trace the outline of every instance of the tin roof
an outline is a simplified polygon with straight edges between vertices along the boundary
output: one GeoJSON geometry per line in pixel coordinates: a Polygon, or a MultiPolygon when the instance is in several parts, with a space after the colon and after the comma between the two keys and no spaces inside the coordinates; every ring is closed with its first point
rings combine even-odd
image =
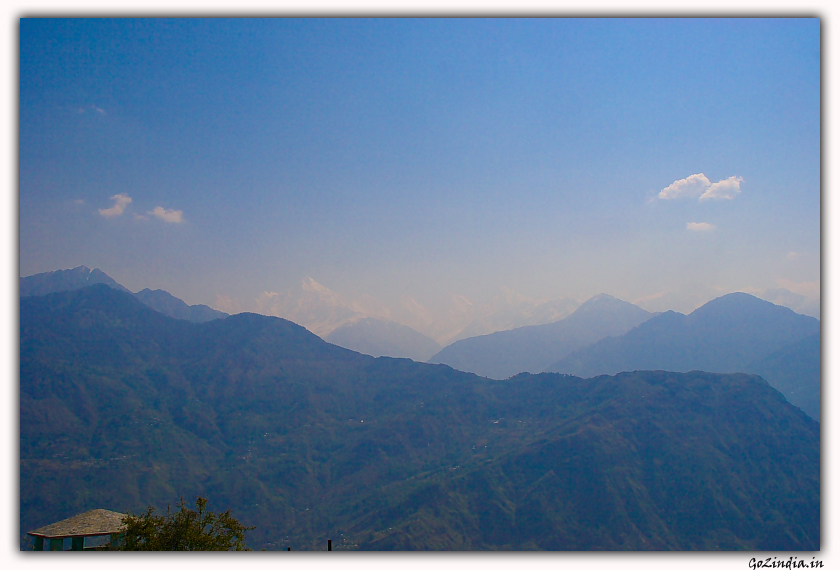
{"type": "Polygon", "coordinates": [[[124,526],[122,520],[126,515],[118,512],[102,509],[95,509],[55,523],[50,524],[29,532],[26,534],[48,538],[62,538],[104,535],[121,532],[124,526]]]}

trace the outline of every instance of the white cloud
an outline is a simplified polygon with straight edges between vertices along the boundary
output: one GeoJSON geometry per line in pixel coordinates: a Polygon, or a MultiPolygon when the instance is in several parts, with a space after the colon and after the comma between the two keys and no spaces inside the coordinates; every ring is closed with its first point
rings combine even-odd
{"type": "Polygon", "coordinates": [[[670,185],[662,190],[657,196],[661,199],[671,199],[685,197],[696,197],[701,195],[711,184],[708,178],[704,174],[699,173],[674,182],[670,185]]]}
{"type": "Polygon", "coordinates": [[[113,217],[122,215],[125,209],[133,200],[126,194],[116,194],[110,198],[116,202],[111,208],[98,210],[100,214],[105,217],[113,217]]]}
{"type": "Polygon", "coordinates": [[[723,199],[732,199],[741,192],[740,187],[740,183],[744,181],[742,177],[732,176],[724,180],[722,180],[710,185],[706,191],[700,196],[699,201],[710,199],[718,200],[723,199]]]}
{"type": "Polygon", "coordinates": [[[687,230],[691,231],[695,231],[706,232],[715,230],[717,226],[704,222],[690,222],[686,224],[687,230]]]}
{"type": "Polygon", "coordinates": [[[103,116],[107,114],[104,109],[94,105],[89,105],[86,107],[77,108],[77,114],[85,114],[89,110],[97,113],[103,116]]]}
{"type": "Polygon", "coordinates": [[[183,220],[183,212],[180,210],[167,210],[160,206],[147,213],[150,214],[168,223],[181,223],[183,220]]]}
{"type": "Polygon", "coordinates": [[[662,199],[691,198],[698,197],[700,201],[710,200],[732,199],[741,192],[740,187],[743,178],[735,176],[713,183],[701,172],[676,181],[659,192],[658,197],[662,199]]]}

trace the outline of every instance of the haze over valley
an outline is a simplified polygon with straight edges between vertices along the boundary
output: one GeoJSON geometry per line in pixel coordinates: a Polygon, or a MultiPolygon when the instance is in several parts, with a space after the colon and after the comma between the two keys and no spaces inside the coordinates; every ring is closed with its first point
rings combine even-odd
{"type": "MultiPolygon", "coordinates": [[[[585,377],[635,370],[655,370],[759,373],[791,402],[817,421],[820,417],[820,321],[745,293],[732,293],[711,301],[687,316],[672,311],[654,314],[603,293],[576,307],[571,313],[546,324],[527,325],[458,340],[444,347],[411,327],[388,320],[368,317],[341,301],[338,296],[310,279],[301,284],[300,294],[287,293],[284,305],[279,302],[274,307],[283,307],[314,329],[329,332],[321,335],[328,342],[366,355],[408,358],[419,362],[440,363],[488,378],[504,380],[522,373],[557,372],[585,377]]],[[[70,270],[61,270],[20,278],[21,298],[75,290],[99,284],[133,295],[139,302],[169,317],[198,323],[221,319],[229,315],[202,305],[191,306],[164,291],[144,289],[133,294],[102,271],[81,266],[70,270]]],[[[483,321],[502,321],[497,315],[510,318],[516,308],[528,313],[534,309],[520,298],[517,305],[497,303],[492,307],[503,309],[483,321]]],[[[568,307],[577,304],[566,300],[561,305],[568,307]]],[[[475,327],[476,319],[465,330],[475,327]]]]}

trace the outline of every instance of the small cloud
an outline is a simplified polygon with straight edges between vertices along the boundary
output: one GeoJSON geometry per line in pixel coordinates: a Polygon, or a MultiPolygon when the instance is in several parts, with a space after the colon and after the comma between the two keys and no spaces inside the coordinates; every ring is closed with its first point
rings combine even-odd
{"type": "Polygon", "coordinates": [[[702,173],[694,174],[686,178],[675,181],[670,185],[659,192],[658,197],[661,199],[672,199],[686,197],[696,197],[701,195],[711,184],[710,180],[702,173]]]}
{"type": "Polygon", "coordinates": [[[715,230],[717,226],[704,222],[690,222],[686,224],[687,230],[692,231],[706,232],[715,230]]]}
{"type": "Polygon", "coordinates": [[[111,197],[115,202],[113,207],[106,209],[99,209],[99,214],[105,217],[113,217],[122,215],[127,205],[131,203],[132,199],[126,194],[118,194],[111,197]]]}
{"type": "Polygon", "coordinates": [[[76,112],[81,115],[86,113],[90,111],[97,113],[103,116],[107,114],[105,110],[92,104],[85,107],[80,107],[76,109],[76,112]]]}
{"type": "Polygon", "coordinates": [[[711,199],[717,200],[726,199],[732,199],[740,193],[740,183],[744,181],[742,177],[732,176],[724,180],[722,180],[710,185],[706,191],[699,198],[700,201],[711,199]]]}
{"type": "Polygon", "coordinates": [[[84,205],[85,201],[82,199],[76,199],[75,201],[74,199],[74,204],[78,206],[84,205]]]}
{"type": "Polygon", "coordinates": [[[802,254],[798,252],[794,251],[792,251],[787,254],[787,259],[792,260],[799,258],[802,254]]]}
{"type": "Polygon", "coordinates": [[[735,176],[713,183],[703,174],[699,173],[676,181],[659,192],[658,199],[692,198],[697,197],[701,201],[710,200],[732,199],[741,192],[740,183],[744,181],[742,177],[735,176]]]}
{"type": "Polygon", "coordinates": [[[183,219],[183,212],[180,210],[167,210],[160,206],[147,213],[152,215],[168,223],[182,223],[183,219]]]}
{"type": "Polygon", "coordinates": [[[134,215],[134,219],[137,220],[145,221],[149,219],[146,215],[139,214],[135,213],[134,215]]]}

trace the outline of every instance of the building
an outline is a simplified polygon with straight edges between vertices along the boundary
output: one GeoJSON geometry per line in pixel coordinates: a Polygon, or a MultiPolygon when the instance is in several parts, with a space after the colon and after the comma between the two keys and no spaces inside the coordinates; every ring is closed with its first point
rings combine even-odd
{"type": "Polygon", "coordinates": [[[71,538],[71,550],[85,550],[85,538],[109,535],[112,544],[118,540],[124,529],[123,519],[126,515],[118,512],[102,509],[95,509],[55,523],[50,524],[27,533],[35,538],[35,551],[44,551],[44,541],[49,539],[49,551],[59,551],[63,550],[64,539],[71,538]]]}

